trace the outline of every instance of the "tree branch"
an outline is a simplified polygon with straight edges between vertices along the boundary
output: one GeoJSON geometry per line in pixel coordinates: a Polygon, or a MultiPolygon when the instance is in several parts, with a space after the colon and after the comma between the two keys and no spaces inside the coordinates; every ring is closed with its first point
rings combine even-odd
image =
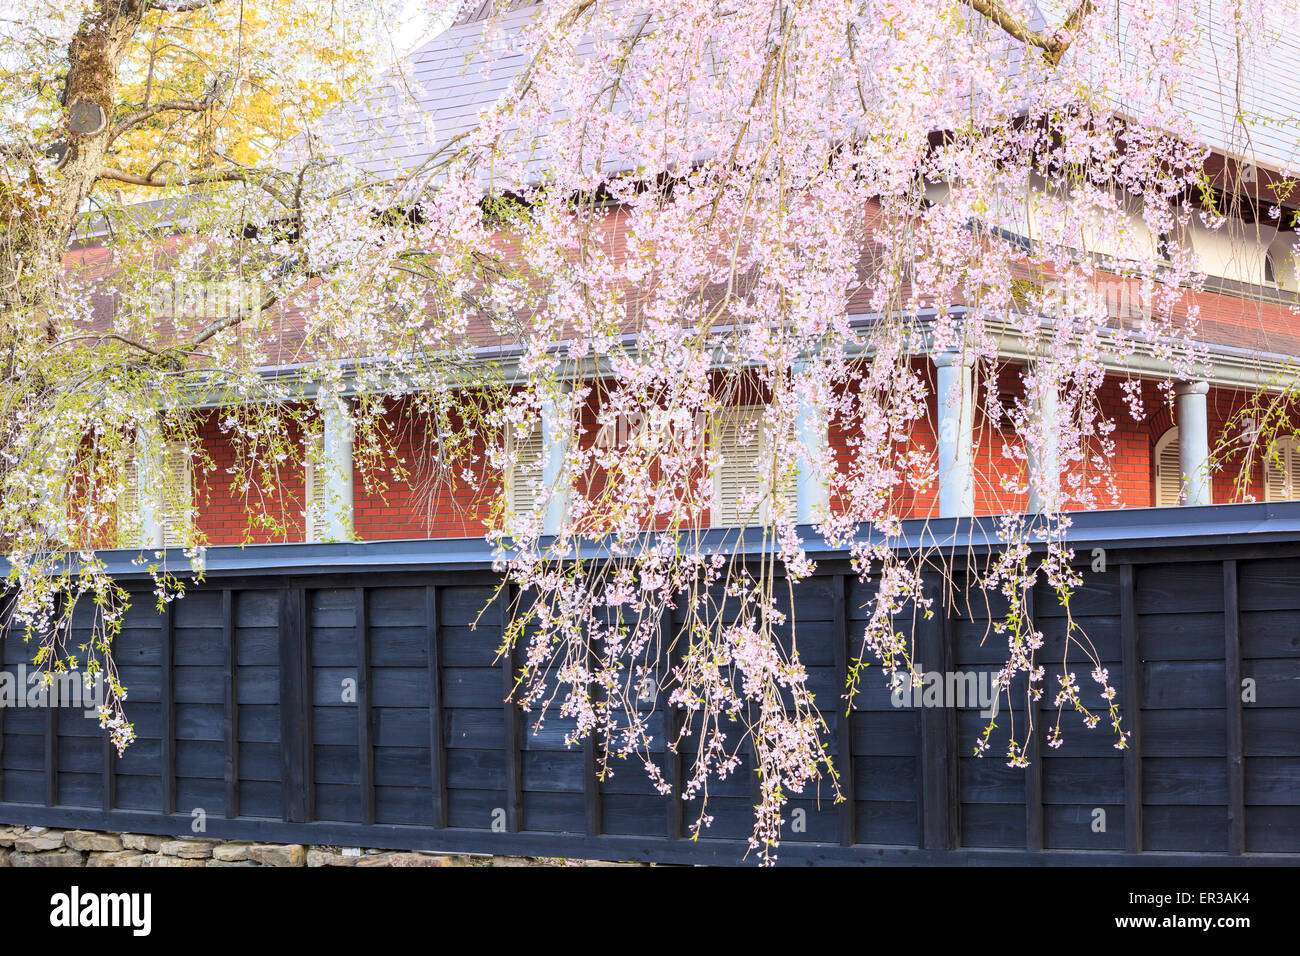
{"type": "Polygon", "coordinates": [[[157,10],[170,13],[187,13],[196,11],[209,6],[215,6],[224,0],[151,0],[148,6],[148,10],[157,10]]]}
{"type": "Polygon", "coordinates": [[[133,338],[114,332],[91,333],[62,339],[51,344],[45,351],[85,341],[100,343],[112,340],[144,353],[179,370],[183,368],[184,360],[196,354],[200,346],[219,333],[236,326],[256,316],[262,315],[279,301],[279,296],[273,293],[266,296],[254,311],[237,310],[228,315],[214,321],[189,338],[169,346],[153,347],[133,338]]]}
{"type": "Polygon", "coordinates": [[[197,185],[216,182],[246,181],[252,178],[248,171],[237,169],[226,169],[204,173],[192,176],[169,179],[140,175],[106,167],[99,171],[96,178],[120,182],[132,185],[154,188],[197,185]]]}
{"type": "MultiPolygon", "coordinates": [[[[252,317],[252,313],[246,313],[237,311],[212,323],[184,342],[174,347],[172,351],[188,355],[195,351],[202,344],[220,332],[238,325],[252,317]]],[[[263,314],[275,305],[279,300],[279,295],[272,293],[263,299],[257,310],[257,315],[263,314]]]]}
{"type": "Polygon", "coordinates": [[[1025,44],[1041,49],[1049,63],[1054,66],[1058,65],[1073,41],[1083,21],[1092,11],[1094,5],[1093,0],[1081,0],[1065,20],[1059,30],[1049,34],[1032,29],[1025,20],[1008,10],[1001,0],[963,0],[968,6],[994,23],[1011,36],[1025,44]]]}
{"type": "Polygon", "coordinates": [[[107,180],[149,188],[183,187],[219,183],[241,182],[254,184],[282,205],[289,207],[289,200],[271,182],[272,174],[250,167],[225,168],[195,175],[168,179],[154,176],[152,172],[145,176],[120,170],[104,167],[96,174],[96,180],[107,180]]]}
{"type": "Polygon", "coordinates": [[[109,137],[111,143],[130,128],[151,118],[161,112],[174,111],[203,112],[211,107],[216,100],[205,98],[201,100],[189,99],[164,101],[145,108],[127,116],[114,125],[109,137]]]}

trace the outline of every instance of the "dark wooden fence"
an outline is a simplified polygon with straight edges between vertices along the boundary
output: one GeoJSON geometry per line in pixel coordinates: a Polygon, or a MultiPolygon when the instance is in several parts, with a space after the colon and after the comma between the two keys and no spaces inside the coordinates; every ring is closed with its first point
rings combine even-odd
{"type": "MultiPolygon", "coordinates": [[[[187,835],[201,817],[207,836],[286,842],[664,861],[740,863],[751,828],[755,775],[748,769],[710,787],[712,826],[698,842],[686,838],[698,804],[658,795],[632,760],[598,783],[591,747],[565,748],[566,721],[554,713],[537,733],[531,716],[503,704],[512,675],[493,660],[504,617],[494,578],[468,544],[425,543],[213,549],[207,579],[159,616],[144,593],[129,613],[116,653],[138,739],[120,759],[81,709],[16,707],[0,709],[0,822],[187,835]]],[[[1001,756],[1010,717],[1022,731],[1025,715],[1002,708],[993,751],[980,759],[972,754],[982,721],[977,700],[960,707],[896,707],[873,667],[847,720],[838,705],[847,661],[857,650],[870,592],[834,554],[797,590],[794,611],[801,653],[829,726],[828,741],[850,799],[837,806],[826,788],[791,801],[782,862],[1215,863],[1249,861],[1300,862],[1300,508],[1206,509],[1128,513],[1113,529],[1095,515],[1077,530],[1082,565],[1092,565],[1092,546],[1105,547],[1105,571],[1087,570],[1069,609],[1109,669],[1135,746],[1119,751],[1106,725],[1088,731],[1067,713],[1063,748],[1044,745],[1066,630],[1065,612],[1042,587],[1031,596],[1033,616],[1046,637],[1047,685],[1029,770],[1008,768],[1001,756]]],[[[1005,638],[988,629],[1000,609],[981,592],[942,595],[941,611],[914,632],[924,670],[992,673],[1005,660],[1005,638]]],[[[1087,704],[1105,711],[1080,652],[1069,655],[1087,704]]],[[[2,646],[5,671],[29,659],[29,649],[13,638],[2,646]]],[[[685,753],[666,766],[675,787],[691,769],[685,753]]],[[[656,746],[674,731],[672,712],[649,700],[664,728],[656,746]]]]}

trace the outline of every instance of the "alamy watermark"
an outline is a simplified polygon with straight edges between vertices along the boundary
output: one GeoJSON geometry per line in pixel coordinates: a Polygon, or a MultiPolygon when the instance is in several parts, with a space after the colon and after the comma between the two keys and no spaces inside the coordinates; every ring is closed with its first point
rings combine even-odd
{"type": "Polygon", "coordinates": [[[215,319],[236,316],[251,317],[260,310],[263,299],[261,283],[241,278],[200,281],[180,280],[158,282],[150,291],[150,312],[155,317],[215,319]]]}
{"type": "Polygon", "coordinates": [[[14,670],[0,670],[0,708],[47,708],[52,707],[81,709],[87,718],[98,718],[107,698],[107,686],[102,671],[91,677],[84,671],[72,670],[52,675],[47,681],[45,669],[29,668],[23,663],[14,670]]]}
{"type": "Polygon", "coordinates": [[[127,928],[137,937],[148,936],[151,931],[152,895],[148,892],[84,892],[76,884],[66,892],[57,893],[50,897],[51,910],[49,920],[51,926],[57,928],[127,928]]]}
{"type": "Polygon", "coordinates": [[[950,707],[963,708],[977,706],[981,707],[980,716],[987,719],[996,717],[998,710],[999,689],[996,674],[988,671],[973,671],[925,672],[918,663],[917,670],[920,676],[919,685],[906,677],[891,692],[891,702],[894,707],[950,707]]]}

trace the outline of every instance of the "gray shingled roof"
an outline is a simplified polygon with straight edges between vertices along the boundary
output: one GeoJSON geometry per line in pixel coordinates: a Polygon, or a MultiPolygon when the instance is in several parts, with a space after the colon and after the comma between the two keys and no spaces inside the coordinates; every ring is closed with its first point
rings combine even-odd
{"type": "Polygon", "coordinates": [[[518,7],[498,17],[501,37],[506,41],[537,13],[537,0],[467,0],[451,26],[418,49],[387,74],[377,88],[355,101],[341,105],[325,123],[324,151],[378,177],[413,170],[446,144],[475,128],[482,113],[496,101],[522,69],[524,57],[496,43],[491,56],[484,48],[483,28],[493,3],[518,7]]]}
{"type": "Polygon", "coordinates": [[[1225,0],[1213,0],[1201,11],[1202,41],[1192,50],[1189,74],[1193,81],[1188,89],[1177,94],[1174,101],[1191,115],[1205,144],[1222,153],[1277,170],[1300,171],[1300,33],[1296,28],[1300,4],[1287,0],[1270,5],[1267,35],[1243,38],[1250,57],[1244,70],[1234,70],[1236,37],[1230,28],[1230,4],[1225,0]]]}
{"type": "Polygon", "coordinates": [[[485,21],[492,12],[514,11],[536,6],[540,4],[543,0],[463,0],[460,8],[453,20],[453,26],[462,26],[467,24],[485,21]]]}
{"type": "MultiPolygon", "coordinates": [[[[465,0],[451,27],[418,49],[370,95],[340,108],[328,138],[328,151],[377,176],[415,167],[456,137],[473,129],[482,113],[493,105],[524,66],[523,56],[511,50],[509,39],[537,14],[540,0],[465,0]],[[492,43],[497,53],[489,58],[483,47],[483,29],[490,13],[504,8],[492,43]]],[[[1236,38],[1227,27],[1229,0],[1208,0],[1200,15],[1206,31],[1192,53],[1191,85],[1177,95],[1177,103],[1192,116],[1204,144],[1219,152],[1277,170],[1300,170],[1300,118],[1295,105],[1300,95],[1300,33],[1286,28],[1298,5],[1289,0],[1275,8],[1267,36],[1246,39],[1255,48],[1253,62],[1239,76],[1234,67],[1236,38]]],[[[1042,25],[1053,18],[1039,16],[1042,25]]]]}

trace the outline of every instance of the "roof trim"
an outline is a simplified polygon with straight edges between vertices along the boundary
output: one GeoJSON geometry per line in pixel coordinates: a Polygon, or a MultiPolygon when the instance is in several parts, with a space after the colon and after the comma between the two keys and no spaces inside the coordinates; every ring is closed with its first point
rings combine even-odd
{"type": "MultiPolygon", "coordinates": [[[[1071,512],[1072,525],[1063,538],[1076,552],[1091,547],[1152,549],[1172,553],[1170,560],[1196,560],[1191,546],[1300,541],[1300,501],[1071,512]]],[[[484,537],[321,544],[265,544],[207,547],[204,560],[204,579],[255,573],[312,575],[378,571],[434,571],[493,570],[498,557],[484,537]]],[[[911,553],[932,550],[986,555],[1008,544],[999,531],[998,515],[971,518],[903,520],[901,534],[890,542],[895,550],[911,553]]],[[[761,528],[744,529],[712,529],[701,534],[701,546],[707,550],[757,556],[771,551],[761,528]]],[[[148,579],[148,572],[140,566],[141,553],[133,550],[107,550],[100,552],[109,575],[126,580],[148,579]]],[[[806,524],[798,529],[811,556],[817,560],[846,560],[851,556],[846,549],[831,548],[806,524]]],[[[184,579],[190,579],[189,562],[180,548],[158,552],[171,572],[184,579]]],[[[873,542],[883,541],[881,534],[864,528],[860,537],[873,542]]],[[[1034,551],[1046,549],[1042,534],[1031,534],[1034,551]]],[[[1041,517],[1030,517],[1031,528],[1043,529],[1041,517]]],[[[0,559],[0,571],[9,572],[9,561],[0,559]]],[[[601,557],[599,548],[587,558],[601,557]]]]}

